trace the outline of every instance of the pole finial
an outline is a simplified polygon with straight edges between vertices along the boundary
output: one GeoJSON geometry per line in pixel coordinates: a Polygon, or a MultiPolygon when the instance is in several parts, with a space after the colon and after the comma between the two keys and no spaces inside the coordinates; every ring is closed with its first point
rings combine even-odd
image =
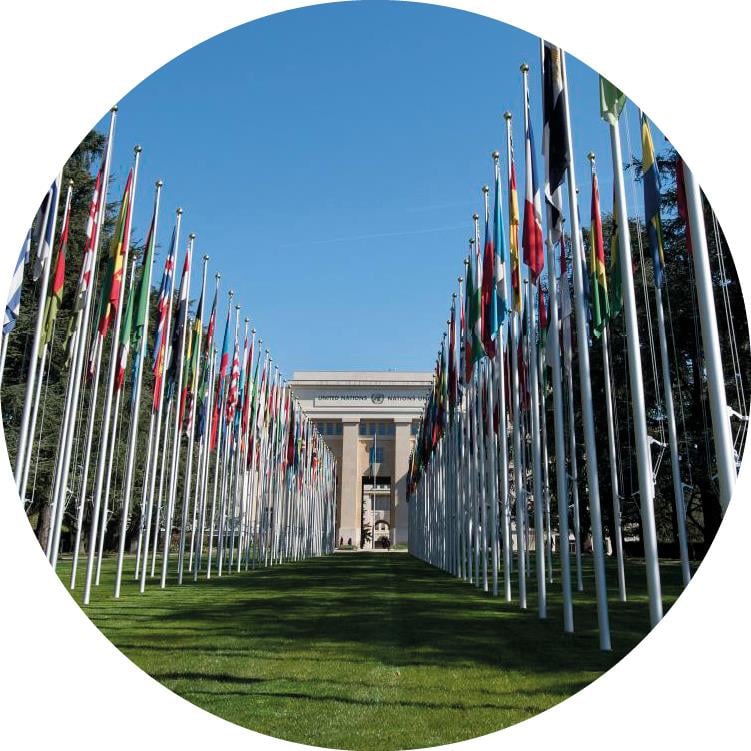
{"type": "Polygon", "coordinates": [[[196,234],[192,232],[188,236],[190,240],[194,240],[196,238],[196,234]]]}
{"type": "Polygon", "coordinates": [[[500,155],[499,151],[496,150],[492,152],[491,156],[494,161],[498,161],[500,157],[500,155]]]}
{"type": "Polygon", "coordinates": [[[460,277],[457,277],[457,281],[460,283],[462,283],[464,279],[462,276],[458,276],[460,277]]]}
{"type": "Polygon", "coordinates": [[[204,262],[208,262],[210,258],[207,254],[204,254],[202,257],[204,261],[204,262]]]}
{"type": "Polygon", "coordinates": [[[522,63],[520,66],[520,71],[524,73],[528,72],[529,70],[529,65],[526,63],[522,63]]]}
{"type": "Polygon", "coordinates": [[[588,160],[593,163],[595,162],[595,155],[593,151],[590,151],[587,155],[588,160]]]}
{"type": "Polygon", "coordinates": [[[110,111],[113,112],[113,113],[118,111],[120,105],[116,104],[111,107],[110,111]]]}
{"type": "Polygon", "coordinates": [[[162,188],[164,184],[162,180],[160,179],[158,179],[155,184],[156,187],[158,188],[162,188]]]}
{"type": "Polygon", "coordinates": [[[183,214],[183,209],[180,207],[179,206],[176,210],[176,213],[178,216],[183,214]]]}
{"type": "Polygon", "coordinates": [[[473,212],[473,219],[474,221],[478,221],[479,219],[479,215],[476,211],[474,214],[473,212]]]}
{"type": "Polygon", "coordinates": [[[506,121],[511,121],[512,119],[512,115],[510,111],[505,111],[507,112],[504,112],[503,116],[506,121]]]}
{"type": "Polygon", "coordinates": [[[217,281],[221,279],[221,273],[217,272],[215,274],[215,278],[217,281]]]}
{"type": "Polygon", "coordinates": [[[483,194],[487,194],[489,192],[489,188],[488,185],[483,185],[481,191],[482,189],[483,194]]]}
{"type": "Polygon", "coordinates": [[[142,151],[142,147],[138,144],[136,144],[134,148],[134,152],[137,154],[141,153],[142,151]]]}
{"type": "Polygon", "coordinates": [[[252,328],[251,332],[254,336],[256,333],[256,329],[254,328],[252,328]]]}

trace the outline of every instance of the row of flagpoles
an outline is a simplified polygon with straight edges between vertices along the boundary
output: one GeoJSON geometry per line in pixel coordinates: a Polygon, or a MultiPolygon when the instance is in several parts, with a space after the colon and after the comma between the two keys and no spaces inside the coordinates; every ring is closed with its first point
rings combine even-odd
{"type": "MultiPolygon", "coordinates": [[[[581,344],[576,350],[588,506],[590,515],[600,649],[611,649],[602,516],[590,372],[590,343],[600,342],[603,357],[610,471],[619,598],[626,599],[609,343],[609,320],[622,311],[625,321],[631,410],[636,440],[640,506],[651,625],[663,615],[654,508],[654,478],[647,424],[619,125],[626,98],[606,80],[600,79],[601,114],[611,134],[614,196],[610,267],[606,264],[595,156],[590,152],[592,195],[589,249],[586,253],[580,222],[564,52],[541,41],[544,180],[543,196],[539,187],[530,107],[529,66],[521,65],[524,112],[524,156],[525,190],[523,216],[519,213],[511,115],[506,113],[506,171],[502,176],[500,152],[493,152],[493,200],[485,186],[484,237],[481,242],[480,217],[476,214],[464,272],[453,300],[436,367],[433,390],[427,403],[409,470],[409,549],[414,555],[511,602],[512,568],[516,567],[519,605],[526,609],[531,549],[534,553],[538,616],[547,617],[547,585],[554,581],[551,495],[557,499],[558,552],[565,632],[573,632],[571,534],[577,589],[582,590],[582,547],[579,503],[572,340],[581,344]],[[545,400],[553,392],[553,452],[549,456],[545,400]],[[566,207],[573,272],[569,281],[566,256],[566,207]],[[547,301],[540,282],[546,271],[547,301]],[[533,509],[533,521],[528,521],[528,501],[533,509]],[[568,518],[571,493],[574,518],[568,518]]],[[[685,219],[694,267],[722,509],[727,509],[736,475],[700,191],[689,169],[679,160],[679,207],[685,219]]],[[[654,268],[654,285],[683,583],[690,579],[686,523],[662,300],[665,272],[660,211],[660,183],[649,124],[642,115],[642,171],[647,232],[654,268]]]]}
{"type": "MultiPolygon", "coordinates": [[[[106,528],[112,516],[117,450],[125,450],[114,596],[120,597],[126,557],[126,535],[133,512],[140,515],[133,575],[143,593],[149,578],[158,576],[161,588],[167,585],[171,552],[177,551],[173,567],[180,585],[188,574],[196,579],[333,552],[335,537],[336,465],[332,454],[299,403],[246,317],[242,338],[239,308],[229,290],[223,342],[216,341],[220,274],[215,274],[213,303],[206,323],[208,255],[202,258],[200,297],[193,317],[188,308],[196,235],[188,235],[179,288],[175,291],[183,210],[178,208],[156,302],[156,322],[149,322],[162,181],[156,183],[148,235],[140,261],[132,251],[132,223],[141,152],[138,146],[125,185],[107,257],[100,256],[117,108],[111,110],[106,147],[91,199],[79,278],[65,342],[67,383],[52,485],[48,491],[52,512],[46,552],[51,565],[56,568],[61,547],[61,531],[71,495],[76,502],[70,586],[75,589],[81,560],[86,511],[90,510],[83,602],[88,605],[93,586],[99,585],[106,528]],[[150,363],[155,383],[150,401],[142,398],[143,374],[150,363]],[[139,455],[143,408],[149,411],[146,457],[139,455]],[[76,484],[71,477],[74,450],[82,442],[85,448],[76,484]],[[135,484],[137,461],[144,469],[142,487],[135,484]],[[153,351],[148,353],[150,326],[154,331],[153,351]]],[[[71,184],[66,188],[57,255],[52,259],[62,175],[53,184],[24,243],[15,271],[4,319],[0,375],[4,369],[8,342],[19,314],[24,268],[36,246],[33,275],[38,291],[38,305],[15,463],[15,479],[20,498],[26,498],[42,385],[63,295],[71,206],[71,184]]]]}

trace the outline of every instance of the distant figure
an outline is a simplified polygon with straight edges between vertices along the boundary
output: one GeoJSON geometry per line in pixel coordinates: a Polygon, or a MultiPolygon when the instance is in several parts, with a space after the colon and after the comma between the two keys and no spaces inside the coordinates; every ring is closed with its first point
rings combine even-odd
{"type": "Polygon", "coordinates": [[[343,537],[340,537],[339,547],[342,547],[344,542],[343,537]]]}
{"type": "Polygon", "coordinates": [[[383,540],[383,546],[387,551],[390,550],[390,540],[388,537],[384,537],[383,540]]]}
{"type": "Polygon", "coordinates": [[[351,536],[349,539],[348,537],[347,545],[350,546],[352,545],[352,541],[351,536]]]}

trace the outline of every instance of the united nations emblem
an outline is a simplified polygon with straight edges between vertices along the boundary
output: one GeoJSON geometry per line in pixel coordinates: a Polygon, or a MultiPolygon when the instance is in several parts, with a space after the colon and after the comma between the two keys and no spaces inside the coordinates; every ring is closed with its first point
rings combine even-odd
{"type": "Polygon", "coordinates": [[[384,400],[384,394],[380,393],[376,393],[371,396],[372,403],[378,405],[383,404],[384,400]]]}

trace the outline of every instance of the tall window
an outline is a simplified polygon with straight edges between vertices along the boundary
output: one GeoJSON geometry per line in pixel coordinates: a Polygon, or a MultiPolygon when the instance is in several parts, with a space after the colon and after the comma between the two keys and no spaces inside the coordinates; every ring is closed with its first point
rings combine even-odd
{"type": "Polygon", "coordinates": [[[369,453],[369,460],[371,464],[376,463],[383,463],[384,451],[382,446],[376,446],[370,448],[369,453]]]}

